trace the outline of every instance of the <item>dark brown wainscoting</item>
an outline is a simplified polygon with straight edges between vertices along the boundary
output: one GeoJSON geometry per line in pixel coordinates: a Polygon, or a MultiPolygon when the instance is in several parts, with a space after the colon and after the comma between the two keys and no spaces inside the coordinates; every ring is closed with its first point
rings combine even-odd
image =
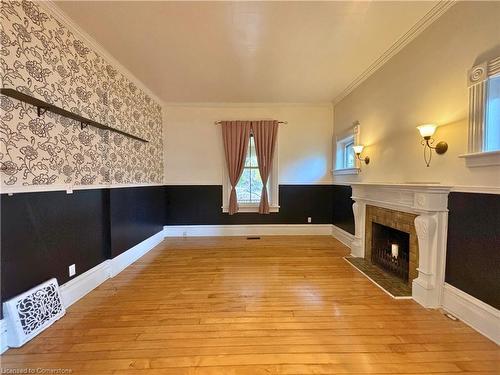
{"type": "Polygon", "coordinates": [[[332,223],[336,226],[352,234],[355,234],[355,228],[354,217],[352,209],[353,200],[351,199],[352,193],[352,189],[350,186],[336,185],[332,185],[333,195],[332,223]]]}
{"type": "Polygon", "coordinates": [[[280,209],[278,213],[271,213],[267,215],[260,215],[256,213],[240,213],[231,216],[222,212],[222,195],[223,189],[221,185],[171,185],[166,187],[167,201],[167,210],[166,225],[225,225],[248,224],[307,224],[307,218],[312,217],[312,224],[331,224],[332,212],[332,185],[279,185],[279,197],[280,209]]]}
{"type": "Polygon", "coordinates": [[[464,193],[451,193],[449,197],[449,215],[446,266],[446,282],[498,309],[500,308],[500,295],[499,291],[500,281],[500,195],[490,194],[464,193]]]}
{"type": "Polygon", "coordinates": [[[77,276],[106,260],[116,256],[162,230],[165,222],[165,193],[164,186],[107,189],[75,190],[71,195],[63,191],[20,193],[11,196],[1,194],[1,300],[5,301],[53,277],[61,284],[69,281],[68,266],[76,263],[77,276]]]}

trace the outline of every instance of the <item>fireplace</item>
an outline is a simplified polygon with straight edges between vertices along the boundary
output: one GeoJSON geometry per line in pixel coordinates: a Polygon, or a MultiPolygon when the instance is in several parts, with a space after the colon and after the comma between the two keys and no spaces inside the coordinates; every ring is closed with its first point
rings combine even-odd
{"type": "Polygon", "coordinates": [[[409,270],[409,233],[404,232],[378,223],[372,222],[372,241],[371,262],[383,270],[395,276],[403,282],[408,284],[409,270]]]}
{"type": "Polygon", "coordinates": [[[418,241],[414,222],[417,215],[409,213],[371,205],[366,205],[366,220],[365,227],[366,231],[365,240],[365,259],[383,271],[394,276],[402,283],[407,285],[411,288],[412,282],[418,275],[418,241]]]}
{"type": "MultiPolygon", "coordinates": [[[[436,184],[394,184],[372,183],[352,183],[353,210],[355,222],[355,233],[351,243],[351,255],[350,263],[370,278],[366,270],[373,269],[375,274],[392,287],[392,282],[386,280],[395,280],[394,290],[398,292],[403,289],[406,294],[398,294],[390,292],[386,287],[372,278],[381,287],[397,298],[404,295],[408,295],[425,307],[441,307],[441,299],[444,283],[444,278],[447,220],[448,216],[447,205],[450,187],[436,184]],[[404,278],[399,278],[388,272],[372,262],[372,240],[372,231],[380,229],[379,225],[388,227],[408,234],[408,274],[406,284],[404,278]]],[[[376,261],[383,260],[389,261],[387,249],[376,261]]],[[[398,245],[398,254],[406,254],[405,249],[398,245]]],[[[397,243],[393,237],[391,241],[397,243]]]]}

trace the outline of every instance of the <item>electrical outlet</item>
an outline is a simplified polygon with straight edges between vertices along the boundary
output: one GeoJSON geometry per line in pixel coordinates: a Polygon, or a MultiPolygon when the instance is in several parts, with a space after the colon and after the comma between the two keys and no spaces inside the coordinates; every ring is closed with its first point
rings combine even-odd
{"type": "Polygon", "coordinates": [[[76,273],[76,268],[75,264],[73,264],[69,266],[69,276],[71,277],[75,275],[76,273]]]}
{"type": "Polygon", "coordinates": [[[308,217],[307,220],[308,223],[312,223],[312,218],[310,217],[308,217]]]}

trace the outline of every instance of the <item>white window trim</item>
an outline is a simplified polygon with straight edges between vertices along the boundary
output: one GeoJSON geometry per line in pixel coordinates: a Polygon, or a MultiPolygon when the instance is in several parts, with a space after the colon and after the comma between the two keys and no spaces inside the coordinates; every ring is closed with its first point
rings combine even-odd
{"type": "MultiPolygon", "coordinates": [[[[276,142],[275,151],[273,159],[272,169],[268,181],[268,193],[270,209],[271,213],[278,213],[280,208],[279,203],[279,136],[276,142]]],[[[231,186],[224,155],[223,158],[224,163],[223,168],[223,201],[222,212],[225,213],[229,212],[229,198],[231,190],[231,186]]],[[[247,213],[257,213],[259,208],[259,203],[252,204],[246,203],[238,203],[239,208],[238,212],[247,213]]]]}
{"type": "Polygon", "coordinates": [[[355,159],[355,168],[343,168],[345,159],[344,150],[345,145],[351,142],[355,145],[360,143],[360,127],[359,122],[356,121],[350,129],[336,137],[335,142],[336,153],[335,154],[335,168],[333,171],[333,176],[344,175],[355,175],[359,174],[361,169],[360,167],[359,160],[355,159]]]}
{"type": "Polygon", "coordinates": [[[500,75],[500,57],[497,57],[474,67],[468,73],[469,97],[468,141],[468,153],[458,156],[465,159],[467,167],[480,167],[496,165],[500,165],[500,150],[494,151],[484,151],[484,134],[486,123],[487,90],[488,80],[492,78],[500,75]]]}

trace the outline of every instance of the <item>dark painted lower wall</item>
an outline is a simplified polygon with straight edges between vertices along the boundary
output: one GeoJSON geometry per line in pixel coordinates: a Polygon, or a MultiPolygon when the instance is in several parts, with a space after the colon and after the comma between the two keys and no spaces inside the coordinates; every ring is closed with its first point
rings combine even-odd
{"type": "Polygon", "coordinates": [[[110,199],[111,258],[115,257],[139,243],[145,239],[161,231],[164,227],[166,210],[165,201],[165,191],[163,186],[157,186],[153,187],[144,187],[109,189],[110,199]]]}
{"type": "Polygon", "coordinates": [[[43,282],[55,276],[61,285],[69,280],[68,266],[75,263],[79,274],[97,265],[108,258],[109,252],[109,222],[107,213],[108,201],[108,192],[102,189],[74,191],[72,195],[65,192],[51,192],[21,193],[10,196],[1,194],[1,282],[2,302],[43,282]]]}
{"type": "Polygon", "coordinates": [[[500,310],[500,195],[467,193],[450,193],[448,202],[449,214],[446,265],[446,282],[500,310]]]}
{"type": "Polygon", "coordinates": [[[1,298],[3,302],[55,276],[61,285],[69,280],[68,265],[76,264],[77,276],[106,260],[112,258],[162,230],[165,220],[165,191],[163,186],[157,187],[145,187],[81,190],[75,190],[71,195],[64,192],[48,192],[20,193],[10,196],[1,194],[1,298]]]}
{"type": "Polygon", "coordinates": [[[235,215],[230,215],[222,212],[222,197],[223,189],[221,185],[172,185],[166,187],[167,207],[166,225],[221,225],[244,224],[307,224],[307,218],[311,216],[313,224],[330,224],[332,216],[332,194],[331,185],[279,185],[279,197],[280,209],[278,213],[271,213],[267,215],[262,215],[255,213],[239,213],[235,215]]]}
{"type": "Polygon", "coordinates": [[[355,233],[355,228],[354,217],[352,209],[353,200],[351,199],[352,193],[352,188],[349,186],[337,185],[332,186],[333,193],[332,224],[354,235],[355,233]]]}

